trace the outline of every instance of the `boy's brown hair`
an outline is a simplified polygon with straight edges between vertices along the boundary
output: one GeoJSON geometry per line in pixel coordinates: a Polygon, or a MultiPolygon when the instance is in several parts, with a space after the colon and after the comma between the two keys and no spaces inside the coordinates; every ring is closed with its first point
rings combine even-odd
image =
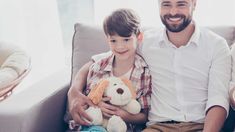
{"type": "Polygon", "coordinates": [[[107,16],[105,20],[104,19],[103,28],[106,36],[111,36],[116,34],[123,37],[127,37],[131,36],[134,32],[135,35],[139,35],[140,31],[140,21],[139,17],[133,10],[129,9],[118,9],[111,13],[111,15],[107,16]]]}

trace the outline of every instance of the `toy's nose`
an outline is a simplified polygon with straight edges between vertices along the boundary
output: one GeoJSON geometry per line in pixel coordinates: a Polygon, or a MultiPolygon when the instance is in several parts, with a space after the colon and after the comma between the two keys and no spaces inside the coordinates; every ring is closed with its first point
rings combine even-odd
{"type": "Polygon", "coordinates": [[[124,92],[122,88],[119,88],[116,90],[118,94],[123,94],[123,92],[124,92]]]}

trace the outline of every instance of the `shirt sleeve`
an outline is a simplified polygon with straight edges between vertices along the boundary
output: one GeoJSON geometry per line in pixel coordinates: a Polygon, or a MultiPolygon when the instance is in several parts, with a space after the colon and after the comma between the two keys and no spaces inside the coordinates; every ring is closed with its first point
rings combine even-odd
{"type": "Polygon", "coordinates": [[[232,63],[232,78],[230,84],[230,89],[234,87],[235,87],[235,44],[233,44],[231,49],[232,63]]]}
{"type": "Polygon", "coordinates": [[[137,99],[141,106],[141,109],[149,109],[150,107],[151,101],[150,103],[152,89],[151,78],[150,72],[148,68],[145,68],[145,70],[141,77],[141,88],[138,92],[137,95],[137,99]]]}
{"type": "Polygon", "coordinates": [[[206,107],[206,111],[207,113],[208,109],[214,106],[220,106],[226,109],[228,115],[229,111],[229,95],[228,93],[229,89],[229,85],[231,78],[231,57],[230,50],[225,40],[223,39],[217,43],[214,49],[213,54],[210,71],[209,72],[208,94],[207,106],[206,107]]]}

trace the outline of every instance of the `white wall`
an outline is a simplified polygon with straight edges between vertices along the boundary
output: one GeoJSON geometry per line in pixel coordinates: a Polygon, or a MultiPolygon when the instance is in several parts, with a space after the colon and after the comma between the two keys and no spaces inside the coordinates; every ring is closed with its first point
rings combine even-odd
{"type": "Polygon", "coordinates": [[[63,41],[62,40],[61,28],[59,18],[56,0],[0,0],[0,41],[4,41],[11,42],[22,47],[22,48],[26,50],[31,57],[32,61],[32,69],[28,77],[28,85],[43,78],[44,77],[64,67],[65,66],[63,41]]]}
{"type": "Polygon", "coordinates": [[[197,5],[194,15],[195,13],[195,20],[201,25],[235,25],[235,4],[234,0],[197,0],[197,5]]]}
{"type": "MultiPolygon", "coordinates": [[[[125,7],[134,9],[141,16],[142,20],[142,25],[158,26],[162,25],[159,15],[158,6],[158,0],[146,0],[148,1],[140,0],[101,0],[103,1],[98,0],[94,0],[95,14],[95,23],[101,24],[105,16],[115,9],[125,7]],[[103,5],[108,5],[106,6],[103,5]]],[[[235,4],[234,0],[197,0],[197,4],[196,9],[194,13],[194,20],[200,25],[235,25],[235,4]]]]}

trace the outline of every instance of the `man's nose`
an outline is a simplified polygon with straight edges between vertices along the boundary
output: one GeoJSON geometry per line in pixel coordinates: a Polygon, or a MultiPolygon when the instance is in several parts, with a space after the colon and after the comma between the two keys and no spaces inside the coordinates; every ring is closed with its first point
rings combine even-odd
{"type": "Polygon", "coordinates": [[[173,16],[177,14],[178,13],[178,9],[176,7],[172,7],[170,10],[170,14],[173,16]]]}

